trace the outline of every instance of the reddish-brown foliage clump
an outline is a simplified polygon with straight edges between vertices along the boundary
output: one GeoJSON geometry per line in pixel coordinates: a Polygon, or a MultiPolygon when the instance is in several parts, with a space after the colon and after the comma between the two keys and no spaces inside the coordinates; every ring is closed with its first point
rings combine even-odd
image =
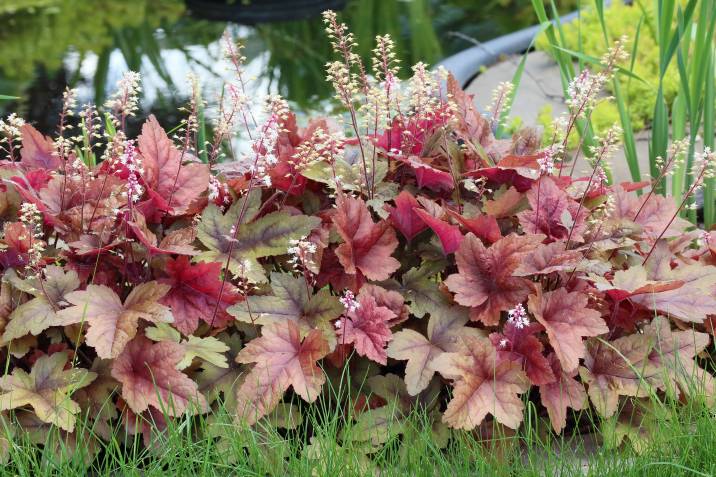
{"type": "MultiPolygon", "coordinates": [[[[122,133],[125,110],[116,111],[115,127],[105,131],[104,159],[95,165],[94,148],[68,148],[65,142],[46,138],[27,124],[2,164],[0,336],[10,369],[0,380],[0,410],[23,409],[71,434],[82,412],[101,430],[113,422],[125,422],[129,432],[145,432],[135,418],[166,424],[168,418],[211,411],[220,397],[242,426],[286,410],[286,392],[313,404],[330,384],[338,389],[344,366],[368,374],[349,388],[350,403],[333,403],[377,433],[369,441],[375,446],[387,441],[386,429],[369,422],[401,418],[420,405],[428,409],[436,434],[495,425],[519,428],[527,395],[557,433],[576,424],[570,410],[593,409],[606,419],[643,397],[654,394],[686,400],[697,388],[711,399],[715,380],[695,359],[710,343],[716,309],[716,273],[713,240],[676,216],[679,207],[669,199],[634,191],[649,184],[610,184],[592,176],[572,178],[566,154],[556,148],[539,149],[536,131],[523,130],[510,137],[495,137],[496,122],[482,116],[451,77],[444,92],[436,75],[418,66],[410,87],[409,108],[395,108],[389,67],[363,88],[369,99],[374,86],[388,94],[381,118],[346,137],[324,118],[299,129],[293,115],[276,99],[243,160],[218,162],[223,133],[220,122],[209,155],[198,153],[192,121],[186,123],[184,140],[177,145],[151,117],[135,142],[122,133]],[[113,412],[94,412],[108,403],[113,412]]],[[[364,105],[346,104],[352,114],[373,107],[369,100],[364,105]]],[[[335,78],[341,72],[332,67],[337,88],[353,91],[335,78]]]]}

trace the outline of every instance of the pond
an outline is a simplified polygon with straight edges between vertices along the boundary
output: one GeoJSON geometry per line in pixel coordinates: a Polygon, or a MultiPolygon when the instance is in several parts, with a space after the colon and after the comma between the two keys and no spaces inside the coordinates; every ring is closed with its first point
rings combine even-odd
{"type": "Polygon", "coordinates": [[[0,113],[17,112],[46,133],[54,130],[63,90],[68,86],[78,89],[80,103],[102,104],[118,80],[126,70],[141,71],[143,79],[142,114],[152,111],[168,128],[179,123],[179,106],[186,104],[189,87],[186,75],[192,70],[199,78],[207,102],[220,95],[224,77],[230,74],[222,57],[221,36],[226,29],[244,44],[248,73],[257,79],[253,83],[254,93],[281,93],[297,111],[324,108],[332,95],[325,78],[324,65],[331,57],[319,13],[328,7],[339,11],[342,19],[357,36],[359,53],[369,62],[374,35],[390,33],[395,40],[401,63],[406,68],[419,60],[431,64],[462,49],[534,23],[530,0],[299,0],[45,0],[3,0],[0,6],[0,94],[18,96],[18,100],[0,103],[0,113]]]}

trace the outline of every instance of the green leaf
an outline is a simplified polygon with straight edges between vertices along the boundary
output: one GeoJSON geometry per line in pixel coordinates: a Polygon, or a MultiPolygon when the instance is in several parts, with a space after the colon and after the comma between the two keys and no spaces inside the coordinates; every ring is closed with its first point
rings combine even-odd
{"type": "Polygon", "coordinates": [[[160,322],[153,325],[155,326],[145,328],[145,336],[151,340],[156,342],[167,341],[178,343],[181,341],[181,336],[180,332],[173,328],[170,324],[160,322]]]}
{"type": "Polygon", "coordinates": [[[10,319],[1,338],[0,343],[5,344],[29,334],[36,336],[52,326],[62,326],[72,323],[72,320],[61,316],[57,313],[65,295],[77,289],[80,284],[77,273],[73,270],[66,272],[60,267],[52,265],[45,268],[42,286],[37,279],[21,280],[12,270],[8,270],[3,278],[17,289],[33,295],[34,298],[19,306],[10,315],[10,319]]]}
{"type": "Polygon", "coordinates": [[[44,422],[54,424],[68,432],[72,432],[75,426],[76,416],[80,411],[80,406],[69,397],[76,390],[88,385],[96,378],[96,374],[85,369],[64,369],[68,359],[68,351],[40,357],[34,365],[29,373],[20,368],[15,368],[12,373],[0,378],[0,388],[3,392],[0,396],[0,410],[9,410],[28,405],[32,407],[38,418],[44,422]]]}
{"type": "MultiPolygon", "coordinates": [[[[236,393],[236,387],[240,382],[242,378],[242,367],[232,359],[227,362],[228,367],[219,367],[209,362],[203,364],[201,370],[197,371],[194,376],[200,392],[206,396],[209,403],[211,403],[218,399],[220,394],[223,394],[223,403],[229,411],[235,411],[236,393]]],[[[237,355],[242,347],[242,343],[239,333],[229,334],[225,332],[217,335],[218,339],[229,346],[229,354],[233,357],[237,355]]]]}
{"type": "Polygon", "coordinates": [[[343,311],[343,307],[337,298],[331,295],[328,289],[322,289],[316,294],[310,297],[304,278],[284,273],[271,273],[271,283],[272,295],[254,296],[249,296],[245,302],[236,303],[226,311],[240,321],[260,325],[283,322],[290,320],[298,323],[303,336],[312,329],[318,329],[322,331],[331,348],[335,348],[336,340],[336,334],[331,322],[340,316],[343,311]]]}
{"type": "Polygon", "coordinates": [[[247,196],[245,196],[238,200],[224,214],[219,207],[212,203],[208,204],[202,214],[201,219],[197,228],[197,238],[206,246],[210,249],[219,249],[225,246],[228,241],[226,236],[230,234],[231,228],[237,223],[242,210],[245,206],[243,223],[246,223],[252,220],[258,212],[261,204],[261,194],[260,190],[255,190],[247,196]]]}
{"type": "Polygon", "coordinates": [[[181,343],[185,351],[184,357],[177,365],[177,369],[183,369],[191,365],[194,358],[199,358],[205,363],[209,363],[218,368],[227,368],[229,367],[225,353],[229,350],[229,346],[216,338],[211,336],[202,338],[195,336],[189,336],[187,340],[181,343]]]}
{"type": "Polygon", "coordinates": [[[266,281],[265,273],[257,260],[260,258],[286,254],[291,241],[307,236],[311,230],[320,225],[320,218],[301,215],[293,216],[285,212],[275,212],[249,222],[258,211],[260,204],[258,194],[248,198],[248,203],[235,240],[231,237],[231,229],[239,222],[242,200],[233,206],[223,215],[219,208],[213,205],[208,206],[202,215],[197,231],[197,238],[209,249],[196,257],[198,261],[227,263],[230,251],[231,257],[228,268],[233,274],[247,278],[251,281],[257,283],[266,281]]]}
{"type": "MultiPolygon", "coordinates": [[[[601,59],[590,55],[565,48],[558,46],[553,47],[564,52],[576,58],[588,63],[595,64],[601,64],[601,59]]],[[[624,68],[620,66],[616,65],[615,69],[619,73],[642,82],[643,83],[648,85],[649,83],[633,72],[628,69],[624,68]]]]}
{"type": "Polygon", "coordinates": [[[412,268],[405,273],[402,278],[402,285],[394,281],[390,282],[386,282],[381,285],[386,288],[398,291],[403,295],[408,305],[410,312],[417,317],[421,318],[428,314],[432,315],[443,311],[450,308],[450,301],[448,296],[439,289],[437,281],[431,278],[444,269],[445,264],[441,262],[430,262],[426,261],[418,268],[412,268]]]}
{"type": "MultiPolygon", "coordinates": [[[[347,190],[356,191],[361,189],[366,190],[367,187],[361,161],[358,158],[359,154],[354,151],[354,154],[346,153],[345,158],[339,158],[335,159],[333,167],[326,161],[321,161],[313,163],[300,172],[305,177],[315,181],[333,186],[335,185],[334,172],[339,179],[342,189],[347,190]]],[[[386,177],[388,170],[388,164],[386,160],[380,157],[375,157],[375,171],[368,171],[369,175],[369,182],[376,184],[376,186],[386,177]]],[[[366,149],[366,157],[372,162],[371,158],[373,154],[373,147],[369,145],[366,149]]]]}

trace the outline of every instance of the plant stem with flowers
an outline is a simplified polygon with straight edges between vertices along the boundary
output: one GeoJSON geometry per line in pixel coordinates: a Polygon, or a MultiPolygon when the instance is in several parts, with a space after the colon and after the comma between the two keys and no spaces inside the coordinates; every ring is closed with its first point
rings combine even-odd
{"type": "Polygon", "coordinates": [[[702,187],[705,179],[710,179],[716,177],[716,154],[708,147],[704,149],[703,153],[697,156],[692,167],[691,175],[694,179],[689,189],[683,197],[677,209],[667,224],[662,230],[642,262],[642,265],[645,265],[661,239],[684,207],[693,196],[698,189],[702,187]]]}

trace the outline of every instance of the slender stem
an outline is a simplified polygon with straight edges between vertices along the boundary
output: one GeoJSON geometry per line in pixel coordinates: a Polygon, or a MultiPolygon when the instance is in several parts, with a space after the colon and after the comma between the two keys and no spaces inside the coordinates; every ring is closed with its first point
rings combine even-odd
{"type": "Polygon", "coordinates": [[[650,249],[647,255],[643,260],[642,265],[645,265],[655,249],[659,241],[663,236],[672,224],[673,222],[679,214],[681,210],[695,190],[696,188],[701,182],[706,171],[707,167],[703,167],[698,177],[691,186],[688,192],[684,196],[679,206],[673,215],[668,223],[661,232],[650,249]]]}

